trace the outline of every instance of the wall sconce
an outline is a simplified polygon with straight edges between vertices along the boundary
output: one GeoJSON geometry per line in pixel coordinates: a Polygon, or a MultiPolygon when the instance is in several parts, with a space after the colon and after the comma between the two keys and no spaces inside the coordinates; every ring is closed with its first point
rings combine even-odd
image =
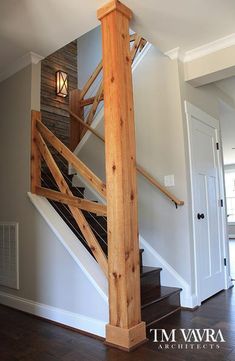
{"type": "Polygon", "coordinates": [[[56,72],[56,95],[64,98],[68,96],[68,74],[60,70],[56,72]]]}

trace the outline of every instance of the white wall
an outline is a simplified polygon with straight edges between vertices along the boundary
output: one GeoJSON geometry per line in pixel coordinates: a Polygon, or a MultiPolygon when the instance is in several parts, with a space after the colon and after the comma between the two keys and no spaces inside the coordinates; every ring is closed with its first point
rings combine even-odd
{"type": "Polygon", "coordinates": [[[225,164],[226,165],[235,164],[235,149],[231,149],[235,147],[235,109],[227,105],[223,102],[222,103],[221,101],[219,110],[220,112],[221,128],[221,132],[223,144],[224,165],[225,164]]]}
{"type": "MultiPolygon", "coordinates": [[[[181,114],[180,93],[177,62],[173,62],[159,52],[156,48],[152,47],[136,69],[133,76],[137,149],[137,162],[163,184],[165,175],[175,174],[175,186],[170,188],[172,192],[186,202],[185,206],[176,209],[173,203],[169,200],[143,178],[138,175],[139,217],[139,224],[140,234],[183,279],[190,284],[191,280],[189,238],[187,207],[187,190],[182,118],[181,114]]],[[[79,153],[79,157],[98,175],[105,180],[104,154],[104,146],[101,141],[92,135],[79,153]]],[[[96,129],[103,134],[103,125],[101,123],[96,129]]]]}
{"type": "MultiPolygon", "coordinates": [[[[82,89],[100,62],[102,58],[102,41],[101,26],[98,26],[82,36],[77,39],[77,55],[78,77],[78,88],[82,89]]],[[[87,98],[94,96],[97,92],[102,79],[102,70],[97,78],[93,83],[85,96],[87,98]]],[[[84,107],[84,118],[86,119],[90,110],[91,106],[84,107]]],[[[97,111],[101,108],[101,104],[99,104],[97,111]]]]}
{"type": "MultiPolygon", "coordinates": [[[[219,107],[220,99],[227,100],[226,96],[219,91],[213,84],[194,89],[190,84],[184,82],[184,72],[182,63],[177,60],[171,60],[159,52],[153,46],[136,69],[133,77],[134,87],[135,114],[137,149],[137,162],[163,184],[165,175],[175,174],[175,186],[169,188],[178,198],[184,201],[185,205],[176,210],[174,206],[168,199],[152,186],[142,177],[138,175],[139,217],[139,226],[140,234],[177,273],[181,277],[190,285],[192,294],[195,292],[195,278],[194,255],[192,227],[191,198],[186,121],[186,116],[184,110],[184,99],[197,106],[215,118],[219,119],[219,107]]],[[[105,180],[104,161],[104,146],[95,136],[91,136],[79,153],[79,157],[98,175],[105,180]]],[[[101,123],[97,128],[100,133],[104,132],[101,123]]]]}
{"type": "Polygon", "coordinates": [[[175,178],[175,186],[168,189],[180,199],[185,201],[185,205],[177,209],[169,200],[143,178],[139,176],[139,220],[141,236],[154,247],[157,251],[187,282],[191,284],[189,237],[187,210],[188,205],[187,198],[185,159],[183,131],[180,102],[180,95],[177,62],[171,61],[159,52],[156,48],[152,48],[139,66],[134,77],[134,92],[137,147],[137,161],[155,178],[164,184],[164,176],[173,174],[175,178]]]}
{"type": "MultiPolygon", "coordinates": [[[[19,221],[20,263],[20,291],[0,287],[0,293],[2,292],[67,311],[107,322],[108,316],[108,307],[103,299],[56,237],[31,203],[27,195],[30,188],[30,113],[31,107],[39,109],[39,90],[40,68],[34,64],[22,70],[0,84],[0,112],[1,116],[0,129],[0,143],[1,147],[0,166],[2,171],[0,181],[0,197],[1,201],[0,214],[0,221],[19,221]]],[[[1,294],[0,302],[3,302],[1,294]]]]}
{"type": "Polygon", "coordinates": [[[78,62],[78,74],[79,72],[78,81],[78,88],[82,88],[101,60],[102,58],[102,41],[101,28],[102,27],[98,26],[82,36],[77,40],[78,58],[77,56],[78,62]]]}

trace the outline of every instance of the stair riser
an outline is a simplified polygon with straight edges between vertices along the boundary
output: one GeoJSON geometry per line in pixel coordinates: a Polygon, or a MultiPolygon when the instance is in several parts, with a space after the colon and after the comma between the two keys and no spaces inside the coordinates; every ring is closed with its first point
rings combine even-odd
{"type": "Polygon", "coordinates": [[[144,307],[141,312],[142,316],[142,320],[146,322],[147,325],[164,317],[167,317],[168,314],[170,314],[175,311],[180,307],[180,295],[179,293],[175,293],[151,305],[144,307]]]}
{"type": "Polygon", "coordinates": [[[142,294],[148,291],[153,288],[160,286],[160,271],[158,270],[155,272],[151,272],[151,273],[146,275],[143,277],[141,277],[141,294],[142,294]]]}

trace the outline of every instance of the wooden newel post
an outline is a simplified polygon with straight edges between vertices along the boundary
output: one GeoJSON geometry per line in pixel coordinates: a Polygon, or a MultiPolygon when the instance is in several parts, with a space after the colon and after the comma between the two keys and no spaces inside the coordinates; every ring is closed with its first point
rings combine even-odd
{"type": "Polygon", "coordinates": [[[36,187],[42,186],[41,185],[41,157],[36,143],[37,121],[40,120],[41,122],[41,112],[32,110],[31,113],[31,192],[35,194],[36,192],[36,187]]]}
{"type": "Polygon", "coordinates": [[[107,198],[108,240],[109,299],[109,323],[106,327],[106,343],[128,350],[145,341],[146,337],[145,323],[141,321],[140,286],[139,250],[138,233],[137,208],[136,173],[136,160],[132,80],[129,34],[129,22],[132,16],[132,11],[118,1],[112,1],[98,10],[98,17],[101,21],[102,25],[103,59],[104,85],[105,135],[107,198]]]}
{"type": "MultiPolygon", "coordinates": [[[[81,139],[81,135],[83,130],[83,126],[71,115],[70,116],[70,142],[69,147],[71,151],[74,151],[81,139]]],[[[80,95],[81,91],[79,89],[75,89],[69,92],[69,110],[70,110],[81,118],[82,118],[82,110],[80,106],[80,95]]]]}

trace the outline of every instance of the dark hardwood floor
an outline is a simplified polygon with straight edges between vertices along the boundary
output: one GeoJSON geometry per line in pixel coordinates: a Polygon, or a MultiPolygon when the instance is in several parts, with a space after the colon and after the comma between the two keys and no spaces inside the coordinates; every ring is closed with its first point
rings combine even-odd
{"type": "Polygon", "coordinates": [[[175,349],[159,349],[159,343],[154,343],[151,334],[148,342],[136,350],[130,353],[123,352],[113,348],[107,347],[101,341],[55,325],[45,321],[6,307],[0,305],[0,361],[83,361],[195,361],[235,361],[235,291],[232,289],[221,293],[204,303],[200,308],[193,312],[184,310],[172,316],[157,323],[151,328],[165,329],[169,331],[172,329],[183,329],[193,328],[202,329],[213,328],[217,332],[220,328],[226,342],[213,344],[199,343],[209,346],[205,349],[189,349],[192,343],[188,344],[189,350],[185,349],[185,344],[180,337],[176,340],[175,349]],[[220,345],[218,350],[215,345],[220,345]],[[183,347],[183,349],[177,349],[177,347],[183,347]],[[213,346],[212,350],[209,348],[213,346]]]}

